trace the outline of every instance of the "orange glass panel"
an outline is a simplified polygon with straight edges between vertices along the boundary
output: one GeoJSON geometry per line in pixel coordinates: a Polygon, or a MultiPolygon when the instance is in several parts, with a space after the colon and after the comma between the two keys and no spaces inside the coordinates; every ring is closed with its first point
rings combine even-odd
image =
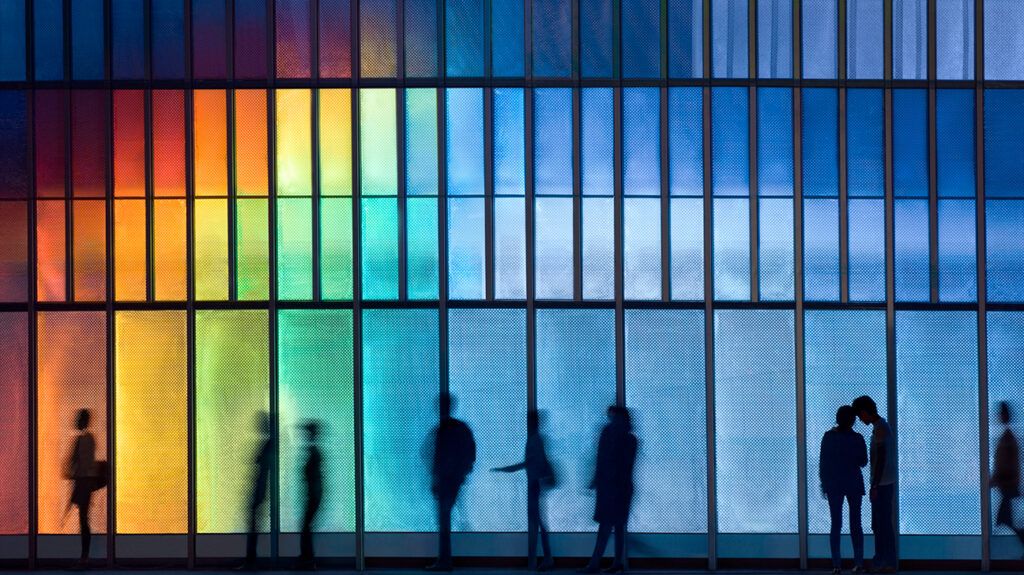
{"type": "Polygon", "coordinates": [[[23,302],[28,300],[28,201],[5,201],[0,203],[0,302],[23,302]]]}
{"type": "MultiPolygon", "coordinates": [[[[78,532],[77,513],[67,510],[72,484],[65,476],[68,457],[76,438],[74,424],[77,411],[82,408],[91,410],[91,422],[89,428],[95,439],[97,460],[106,460],[106,320],[104,312],[39,312],[37,322],[37,352],[38,356],[37,411],[38,531],[42,534],[72,534],[78,532]]],[[[94,492],[89,522],[94,533],[104,532],[106,523],[106,489],[94,492]]]]}
{"type": "Polygon", "coordinates": [[[195,90],[194,95],[194,192],[196,196],[227,196],[227,130],[226,99],[225,90],[195,90]]]}
{"type": "Polygon", "coordinates": [[[4,407],[4,417],[0,419],[0,436],[4,439],[0,445],[0,492],[0,534],[25,534],[28,530],[28,408],[28,358],[29,354],[27,313],[0,313],[0,366],[0,402],[4,407]]]}
{"type": "Polygon", "coordinates": [[[236,90],[235,95],[235,173],[237,194],[243,196],[266,196],[268,192],[268,165],[267,98],[265,90],[236,90]]]}
{"type": "Polygon", "coordinates": [[[140,90],[116,90],[113,97],[114,168],[114,194],[119,197],[145,197],[146,188],[145,159],[145,133],[144,92],[140,90]]]}
{"type": "Polygon", "coordinates": [[[37,297],[38,301],[64,301],[66,297],[66,245],[65,202],[61,200],[36,201],[37,297]]]}
{"type": "Polygon", "coordinates": [[[146,299],[147,278],[146,259],[146,203],[143,199],[115,200],[114,250],[115,292],[116,299],[120,301],[142,301],[146,299]]]}
{"type": "Polygon", "coordinates": [[[73,265],[74,299],[78,301],[100,301],[106,299],[106,247],[105,243],[106,205],[104,200],[76,200],[73,205],[73,265]]]}
{"type": "Polygon", "coordinates": [[[153,177],[153,192],[156,197],[185,197],[185,136],[184,95],[182,90],[154,90],[151,95],[152,115],[153,177]]]}
{"type": "Polygon", "coordinates": [[[186,207],[185,200],[158,199],[153,202],[153,222],[154,296],[158,300],[184,301],[187,295],[186,226],[186,207]]]}

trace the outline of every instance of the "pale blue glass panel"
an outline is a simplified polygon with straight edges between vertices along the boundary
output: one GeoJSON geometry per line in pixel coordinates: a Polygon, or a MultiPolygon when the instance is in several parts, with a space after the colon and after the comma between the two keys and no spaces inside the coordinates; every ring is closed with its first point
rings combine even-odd
{"type": "Polygon", "coordinates": [[[976,312],[918,311],[897,311],[896,316],[896,363],[897,403],[899,410],[898,434],[900,507],[899,533],[903,535],[935,534],[952,535],[980,535],[978,384],[978,328],[976,312]],[[942,409],[947,406],[964,406],[956,409],[942,409]]]}
{"type": "Polygon", "coordinates": [[[806,300],[838,301],[840,296],[839,259],[839,222],[838,201],[834,199],[818,198],[804,199],[803,229],[804,245],[804,291],[806,300]]]}
{"type": "Polygon", "coordinates": [[[855,199],[851,198],[848,203],[848,276],[849,300],[854,301],[868,301],[875,302],[884,301],[886,292],[885,225],[885,208],[883,199],[855,199]]]}
{"type": "MultiPolygon", "coordinates": [[[[445,73],[438,71],[438,50],[440,46],[438,28],[441,23],[439,16],[441,12],[438,0],[404,0],[404,53],[405,74],[407,78],[432,78],[445,73]]],[[[474,40],[466,39],[468,45],[482,40],[478,29],[474,40]]],[[[463,20],[466,14],[454,15],[454,20],[463,20]]],[[[470,2],[460,3],[468,6],[480,0],[470,0],[470,2]]],[[[469,37],[474,35],[467,29],[465,34],[469,37]]],[[[366,10],[365,1],[360,11],[366,10]]],[[[446,2],[449,8],[453,2],[446,2]]]]}
{"type": "Polygon", "coordinates": [[[103,0],[78,0],[70,2],[71,24],[71,46],[72,74],[74,80],[103,80],[105,73],[104,55],[105,51],[105,12],[103,0]]]}
{"type": "Polygon", "coordinates": [[[713,231],[714,299],[719,300],[750,300],[750,247],[749,200],[736,198],[714,198],[713,203],[713,231]]]}
{"type": "MultiPolygon", "coordinates": [[[[35,0],[33,4],[33,16],[35,81],[42,81],[60,80],[64,78],[64,71],[63,0],[35,0]]],[[[162,1],[158,0],[154,4],[154,21],[161,21],[164,10],[162,1]]],[[[156,70],[162,69],[157,65],[156,70]]],[[[179,11],[184,9],[180,6],[179,11]]]]}
{"type": "Polygon", "coordinates": [[[847,123],[847,174],[848,196],[853,197],[883,197],[885,190],[884,143],[884,116],[882,91],[878,89],[848,89],[846,115],[847,123]]]}
{"type": "Polygon", "coordinates": [[[479,88],[448,88],[446,92],[446,160],[447,192],[449,196],[468,195],[484,195],[484,140],[483,91],[479,88]]]}
{"type": "Polygon", "coordinates": [[[830,88],[810,88],[802,90],[802,152],[803,196],[821,196],[838,197],[838,103],[837,90],[830,88]]]}
{"type": "Polygon", "coordinates": [[[625,316],[625,404],[631,411],[635,432],[642,441],[636,468],[636,492],[629,527],[634,533],[704,533],[707,528],[707,474],[706,411],[702,408],[706,401],[704,323],[703,310],[627,310],[625,316]]]}
{"type": "Polygon", "coordinates": [[[661,192],[660,99],[660,90],[656,88],[624,88],[622,92],[623,106],[623,160],[623,195],[659,196],[661,192]]]}
{"type": "Polygon", "coordinates": [[[448,296],[453,299],[483,299],[485,295],[485,253],[484,230],[484,198],[449,198],[447,219],[448,227],[448,296]]]}
{"type": "Polygon", "coordinates": [[[704,211],[702,198],[684,198],[670,199],[670,268],[671,298],[675,300],[704,300],[704,211]]]}
{"type": "Polygon", "coordinates": [[[532,0],[533,75],[539,77],[567,77],[571,74],[572,62],[571,45],[572,13],[570,0],[532,0]]]}
{"type": "Polygon", "coordinates": [[[406,249],[407,293],[409,300],[438,299],[439,281],[438,215],[438,199],[431,197],[415,197],[406,199],[406,249]]]}
{"type": "Polygon", "coordinates": [[[939,297],[940,301],[973,301],[977,300],[976,249],[976,223],[975,200],[939,200],[938,205],[938,223],[939,297]]]}
{"type": "Polygon", "coordinates": [[[573,244],[572,197],[537,197],[535,201],[535,294],[538,299],[573,299],[573,244]]]}
{"type": "Polygon", "coordinates": [[[762,78],[791,78],[793,74],[792,65],[793,61],[792,12],[793,3],[789,0],[758,0],[758,76],[762,78]]]}
{"type": "Polygon", "coordinates": [[[372,197],[361,199],[362,265],[361,279],[364,299],[398,299],[398,240],[399,236],[397,212],[397,198],[372,197]]]}
{"type": "Polygon", "coordinates": [[[704,184],[703,147],[703,99],[701,87],[671,87],[668,94],[669,180],[670,194],[674,196],[703,196],[704,184]]]}
{"type": "Polygon", "coordinates": [[[446,31],[446,39],[445,43],[447,75],[453,77],[484,77],[484,0],[446,0],[444,16],[446,31]]]}
{"type": "Polygon", "coordinates": [[[492,74],[499,77],[516,76],[524,76],[524,0],[518,0],[514,1],[492,2],[491,7],[492,24],[491,28],[492,40],[491,54],[492,62],[492,74]]]}
{"type": "Polygon", "coordinates": [[[929,201],[922,199],[894,201],[894,243],[895,295],[897,301],[929,301],[930,294],[929,201]]]}
{"type": "MultiPolygon", "coordinates": [[[[974,127],[975,123],[974,90],[955,90],[939,89],[936,94],[936,124],[937,184],[939,197],[975,197],[975,150],[974,127]]],[[[1019,132],[1015,137],[1020,138],[1019,132]]]]}
{"type": "Polygon", "coordinates": [[[486,470],[521,461],[526,438],[527,387],[526,382],[526,326],[525,309],[450,309],[448,329],[449,390],[455,399],[455,416],[465,422],[472,430],[477,448],[477,457],[474,469],[463,486],[453,515],[453,530],[471,532],[521,532],[526,530],[526,482],[521,474],[495,475],[486,470]]]}
{"type": "Polygon", "coordinates": [[[555,195],[571,196],[573,192],[573,120],[572,90],[567,88],[541,88],[534,90],[534,180],[536,196],[555,195]]]}
{"type": "Polygon", "coordinates": [[[582,201],[582,294],[584,299],[613,299],[615,285],[614,262],[614,200],[609,197],[584,197],[582,201]]]}
{"type": "Polygon", "coordinates": [[[412,88],[405,90],[405,111],[406,193],[411,196],[422,195],[438,195],[438,170],[436,88],[412,88]]]}
{"type": "MultiPolygon", "coordinates": [[[[1009,429],[1019,440],[1022,436],[1021,426],[1022,412],[1021,392],[1024,387],[1024,373],[1021,369],[1020,358],[1024,356],[1024,312],[988,312],[987,317],[987,342],[988,376],[990,460],[988,464],[990,469],[994,469],[996,446],[1005,430],[999,419],[998,403],[1005,400],[1008,404],[1011,412],[1011,423],[1009,429]]],[[[1016,560],[1017,545],[1015,535],[1007,526],[993,525],[992,535],[1013,540],[1012,555],[1004,558],[1016,560]]],[[[996,517],[1000,497],[993,491],[991,516],[996,517]]],[[[1021,499],[1017,498],[1013,501],[1014,515],[1019,518],[1023,510],[1021,499]]]]}
{"type": "Polygon", "coordinates": [[[614,309],[537,309],[536,314],[536,401],[538,409],[545,411],[548,438],[547,449],[559,478],[559,484],[546,495],[548,527],[552,532],[592,532],[597,525],[592,521],[594,503],[593,494],[586,489],[592,478],[597,441],[601,426],[606,422],[606,409],[616,400],[614,309]]]}
{"type": "Polygon", "coordinates": [[[883,0],[847,0],[847,78],[852,79],[879,79],[883,77],[884,62],[883,57],[883,0]]]}
{"type": "Polygon", "coordinates": [[[988,200],[986,204],[986,258],[987,296],[989,300],[1003,302],[1024,301],[1024,284],[1021,280],[1024,276],[1024,200],[988,200]]]}
{"type": "Polygon", "coordinates": [[[526,237],[524,220],[525,208],[525,200],[521,197],[499,197],[494,199],[494,272],[495,298],[500,299],[524,299],[526,294],[526,237]]]}
{"type": "Polygon", "coordinates": [[[759,237],[759,294],[761,300],[792,300],[794,296],[794,239],[793,200],[789,198],[764,198],[759,201],[758,227],[759,237]]]}
{"type": "Polygon", "coordinates": [[[792,197],[794,190],[793,129],[792,90],[788,88],[760,88],[757,93],[758,101],[757,113],[758,117],[757,148],[758,194],[762,196],[787,196],[792,197]]]}
{"type": "Polygon", "coordinates": [[[614,192],[614,108],[613,91],[609,88],[583,88],[581,94],[581,167],[582,195],[612,196],[614,192]]]}
{"type": "Polygon", "coordinates": [[[974,2],[970,0],[936,0],[936,31],[937,75],[939,80],[969,80],[974,78],[974,2]]]}
{"type": "Polygon", "coordinates": [[[975,0],[984,3],[984,72],[986,80],[1018,80],[1024,78],[1024,33],[1024,10],[1018,0],[975,0]]]}
{"type": "Polygon", "coordinates": [[[929,197],[929,148],[927,91],[923,89],[895,89],[893,93],[893,175],[894,196],[899,197],[929,197]]]}
{"type": "Polygon", "coordinates": [[[621,38],[622,76],[628,78],[657,78],[661,76],[661,29],[660,24],[662,0],[631,0],[621,10],[621,38]]]}
{"type": "Polygon", "coordinates": [[[735,196],[749,196],[749,142],[748,119],[748,92],[746,88],[736,87],[720,87],[712,89],[712,187],[714,195],[735,196]]]}
{"type": "Polygon", "coordinates": [[[893,0],[892,31],[893,52],[892,57],[892,74],[894,79],[915,80],[927,79],[927,53],[928,37],[927,24],[928,0],[893,0]]]}
{"type": "Polygon", "coordinates": [[[714,317],[716,460],[718,530],[724,533],[797,533],[797,439],[795,426],[779,422],[792,422],[796,419],[794,328],[794,312],[786,310],[715,310],[714,317]]]}
{"type": "Polygon", "coordinates": [[[607,78],[613,76],[613,0],[579,0],[579,28],[580,44],[579,49],[580,71],[583,77],[596,78],[607,78]]]}
{"type": "Polygon", "coordinates": [[[748,0],[711,0],[712,68],[714,77],[723,78],[746,78],[748,74],[748,0]]]}
{"type": "Polygon", "coordinates": [[[801,31],[802,37],[802,70],[803,78],[814,79],[831,79],[837,77],[838,65],[837,55],[838,37],[838,9],[837,0],[803,0],[801,11],[802,23],[801,31]]]}
{"type": "Polygon", "coordinates": [[[987,198],[998,197],[1024,197],[1024,115],[1019,112],[1024,104],[1024,90],[999,90],[989,89],[985,91],[984,114],[985,194],[987,198]]]}
{"type": "Polygon", "coordinates": [[[493,93],[493,191],[496,196],[509,195],[523,195],[525,191],[525,142],[524,119],[524,94],[522,88],[494,88],[493,93]]]}
{"type": "Polygon", "coordinates": [[[703,49],[703,0],[668,0],[668,56],[669,76],[675,78],[698,78],[703,77],[703,63],[702,59],[703,49]]]}
{"type": "Polygon", "coordinates": [[[623,286],[625,299],[637,300],[655,300],[661,298],[661,202],[659,198],[628,198],[623,200],[623,286]]]}

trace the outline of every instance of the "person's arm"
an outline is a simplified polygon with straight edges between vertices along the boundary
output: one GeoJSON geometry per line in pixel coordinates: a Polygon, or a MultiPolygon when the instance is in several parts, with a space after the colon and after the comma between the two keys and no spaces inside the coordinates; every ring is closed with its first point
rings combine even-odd
{"type": "MultiPolygon", "coordinates": [[[[887,447],[883,436],[877,446],[871,465],[871,487],[872,491],[879,486],[887,457],[887,447]]],[[[879,432],[884,434],[884,431],[879,432]]]]}
{"type": "Polygon", "coordinates": [[[868,465],[868,456],[866,444],[863,435],[858,434],[859,441],[858,443],[857,464],[860,469],[868,465]]]}
{"type": "Polygon", "coordinates": [[[496,467],[491,469],[491,471],[496,472],[502,472],[509,473],[514,472],[525,469],[527,466],[527,462],[523,461],[512,465],[501,467],[496,467]]]}
{"type": "Polygon", "coordinates": [[[819,453],[819,486],[822,494],[826,494],[825,485],[825,473],[827,453],[826,444],[828,437],[826,433],[822,438],[819,453]]]}

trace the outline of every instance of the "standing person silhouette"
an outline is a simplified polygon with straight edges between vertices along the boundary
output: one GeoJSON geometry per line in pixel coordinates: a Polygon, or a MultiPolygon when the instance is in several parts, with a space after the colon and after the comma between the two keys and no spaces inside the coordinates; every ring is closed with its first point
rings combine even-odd
{"type": "Polygon", "coordinates": [[[304,569],[315,570],[315,559],[312,530],[313,523],[319,510],[323,495],[323,483],[322,456],[319,447],[320,425],[317,421],[309,421],[303,426],[307,443],[307,456],[303,471],[303,475],[306,491],[306,500],[300,538],[300,553],[298,567],[304,569]]]}
{"type": "Polygon", "coordinates": [[[834,575],[841,573],[841,554],[840,541],[844,499],[848,502],[850,530],[855,560],[854,573],[863,573],[864,537],[861,521],[861,504],[865,492],[861,468],[868,464],[867,448],[863,436],[852,430],[856,417],[852,406],[843,405],[836,411],[836,426],[826,432],[822,438],[819,462],[819,475],[822,492],[828,502],[831,517],[830,546],[834,575]]]}
{"type": "Polygon", "coordinates": [[[526,470],[528,485],[527,493],[528,497],[528,568],[540,571],[547,571],[553,568],[554,564],[551,552],[547,528],[544,523],[542,509],[543,492],[557,484],[554,470],[547,456],[540,424],[541,417],[537,410],[530,410],[527,415],[527,437],[524,460],[517,464],[492,469],[492,471],[509,473],[521,470],[526,470]],[[544,556],[542,563],[538,566],[536,553],[538,533],[544,556]]]}
{"type": "Polygon", "coordinates": [[[476,445],[471,431],[467,424],[451,416],[454,398],[446,392],[439,395],[440,422],[434,433],[434,448],[432,460],[432,491],[436,499],[439,535],[439,548],[437,561],[425,569],[432,571],[452,571],[451,529],[452,511],[461,488],[472,468],[476,458],[476,445]]]}
{"type": "Polygon", "coordinates": [[[595,512],[594,519],[599,525],[594,551],[588,565],[580,572],[593,573],[598,571],[611,531],[615,531],[614,562],[604,573],[618,573],[625,570],[625,546],[626,528],[634,490],[633,474],[639,442],[633,433],[629,412],[626,408],[613,405],[607,410],[609,421],[601,432],[598,445],[595,474],[590,487],[596,490],[595,512]]]}
{"type": "Polygon", "coordinates": [[[875,541],[875,554],[872,567],[877,571],[883,573],[895,572],[898,566],[898,561],[893,508],[898,474],[897,467],[897,447],[896,436],[886,420],[879,415],[875,402],[869,396],[861,396],[854,400],[852,406],[861,422],[873,426],[870,447],[870,488],[869,495],[872,507],[872,525],[875,541]]]}
{"type": "Polygon", "coordinates": [[[246,544],[246,556],[244,562],[239,568],[245,570],[254,569],[257,558],[257,549],[259,514],[261,508],[267,499],[271,470],[276,451],[271,428],[271,420],[269,414],[261,411],[257,416],[256,426],[260,439],[260,445],[255,453],[254,464],[255,472],[248,510],[248,528],[246,544]]]}
{"type": "Polygon", "coordinates": [[[75,427],[78,433],[68,459],[66,469],[66,476],[73,482],[69,505],[77,507],[79,520],[81,544],[80,557],[73,569],[79,570],[87,568],[90,554],[91,532],[89,521],[92,493],[106,486],[106,477],[105,462],[96,462],[96,441],[89,428],[91,420],[91,413],[89,409],[80,409],[76,414],[75,427]]]}
{"type": "Polygon", "coordinates": [[[1011,411],[1008,403],[1003,401],[999,403],[999,417],[1004,430],[998,441],[994,456],[994,467],[990,480],[990,486],[1000,492],[1000,503],[996,516],[996,525],[1006,526],[1014,532],[1024,545],[1024,529],[1018,528],[1015,521],[1013,511],[1013,501],[1020,496],[1020,464],[1019,445],[1015,436],[1010,427],[1011,419],[1011,411]]]}

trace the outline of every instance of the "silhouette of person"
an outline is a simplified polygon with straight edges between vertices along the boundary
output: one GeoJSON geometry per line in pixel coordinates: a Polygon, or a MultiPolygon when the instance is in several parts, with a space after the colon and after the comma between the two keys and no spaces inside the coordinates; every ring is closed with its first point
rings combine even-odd
{"type": "Polygon", "coordinates": [[[870,488],[869,495],[872,507],[872,525],[875,541],[875,554],[872,567],[879,572],[888,573],[896,571],[898,563],[893,507],[898,474],[897,467],[897,444],[895,434],[885,419],[879,415],[875,402],[869,396],[861,396],[854,400],[852,406],[861,422],[873,426],[870,445],[870,488]]]}
{"type": "Polygon", "coordinates": [[[81,409],[76,413],[75,427],[78,432],[67,462],[66,475],[73,483],[68,507],[77,506],[79,522],[81,545],[80,557],[74,568],[84,569],[88,566],[91,540],[91,531],[89,523],[89,516],[93,492],[106,486],[106,474],[102,468],[104,463],[96,461],[96,443],[94,435],[89,430],[91,419],[90,409],[81,409]]]}
{"type": "Polygon", "coordinates": [[[527,415],[527,437],[524,460],[517,464],[492,469],[492,471],[510,473],[522,470],[526,471],[528,486],[527,494],[528,498],[528,567],[540,571],[549,571],[554,565],[550,547],[548,532],[543,520],[541,500],[544,492],[556,484],[556,479],[554,470],[547,456],[540,424],[541,417],[538,411],[530,410],[527,415]],[[542,562],[538,567],[536,553],[538,532],[544,557],[542,562]]]}
{"type": "Polygon", "coordinates": [[[276,452],[271,427],[271,420],[269,414],[261,411],[257,416],[256,427],[261,439],[254,460],[255,473],[250,498],[248,512],[248,528],[246,544],[246,557],[240,569],[251,569],[255,567],[257,556],[258,526],[259,511],[267,499],[272,463],[276,452]]]}
{"type": "Polygon", "coordinates": [[[439,548],[437,561],[426,569],[431,571],[450,571],[452,567],[451,534],[452,511],[462,485],[472,469],[476,456],[476,445],[471,431],[467,424],[451,416],[454,398],[445,392],[439,396],[440,422],[434,433],[434,448],[432,460],[432,491],[436,499],[439,535],[439,548]]]}
{"type": "Polygon", "coordinates": [[[994,468],[990,480],[990,486],[998,490],[1000,494],[1000,503],[996,516],[996,525],[1002,525],[1009,528],[1014,532],[1024,545],[1024,529],[1018,528],[1015,522],[1013,511],[1013,501],[1020,496],[1020,466],[1019,445],[1015,436],[1010,428],[1011,418],[1011,412],[1008,403],[1004,401],[999,403],[999,417],[1004,430],[998,441],[994,456],[994,468]]]}
{"type": "Polygon", "coordinates": [[[841,573],[841,561],[840,540],[844,499],[848,502],[850,518],[850,532],[853,545],[855,562],[854,573],[863,573],[864,537],[861,521],[861,505],[865,491],[861,469],[868,464],[867,448],[863,436],[852,429],[856,418],[853,407],[844,405],[837,410],[835,427],[826,432],[822,438],[819,462],[819,475],[822,492],[828,502],[831,519],[830,544],[834,575],[841,573]]]}
{"type": "Polygon", "coordinates": [[[626,408],[613,405],[607,411],[609,422],[602,430],[599,439],[595,472],[590,488],[596,490],[595,512],[594,518],[599,524],[595,547],[589,563],[581,572],[590,573],[597,572],[611,532],[615,530],[615,543],[614,562],[604,573],[619,573],[625,570],[625,544],[626,530],[634,489],[633,474],[638,445],[637,439],[633,432],[629,413],[626,408]]]}
{"type": "Polygon", "coordinates": [[[323,483],[322,456],[319,447],[320,424],[315,421],[308,421],[303,427],[307,442],[307,456],[303,471],[303,476],[306,489],[306,500],[300,538],[300,545],[299,568],[315,569],[315,559],[313,541],[312,528],[323,497],[323,483]]]}

